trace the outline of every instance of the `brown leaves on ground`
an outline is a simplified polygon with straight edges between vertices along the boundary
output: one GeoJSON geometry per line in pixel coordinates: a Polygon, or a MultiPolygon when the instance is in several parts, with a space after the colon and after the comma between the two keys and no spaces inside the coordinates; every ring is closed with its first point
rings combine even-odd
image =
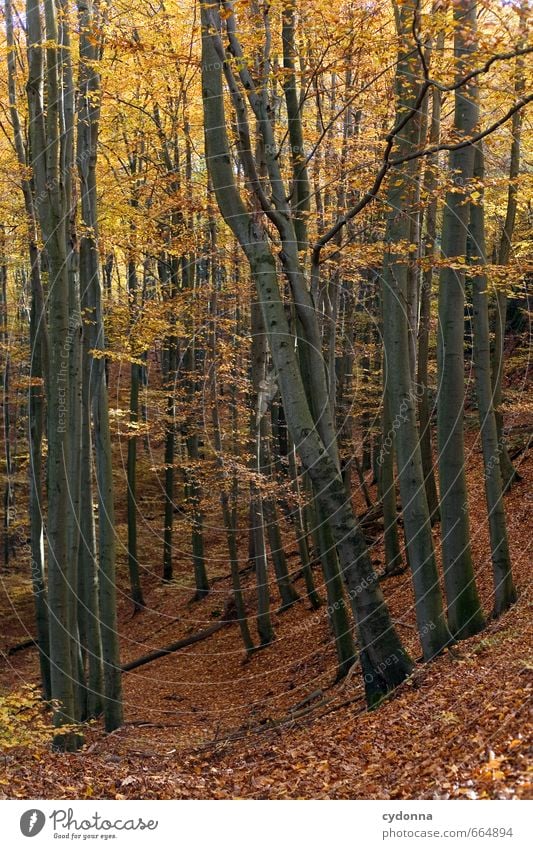
{"type": "MultiPolygon", "coordinates": [[[[303,600],[275,618],[276,642],[244,664],[238,628],[222,629],[211,638],[124,676],[126,725],[111,735],[104,735],[98,722],[86,729],[86,747],[76,754],[53,754],[39,738],[4,753],[0,791],[4,798],[299,798],[526,798],[531,796],[530,705],[533,671],[530,650],[533,630],[528,592],[529,578],[528,485],[532,468],[531,450],[522,456],[521,480],[506,497],[510,541],[519,600],[500,620],[490,621],[485,631],[428,665],[421,666],[390,700],[371,713],[364,709],[358,671],[341,685],[335,685],[335,656],[324,608],[313,613],[303,600]]],[[[190,588],[177,582],[165,588],[154,580],[146,593],[150,610],[133,618],[126,602],[121,610],[123,655],[125,661],[212,624],[230,593],[229,578],[220,578],[209,597],[192,606],[190,588]]],[[[478,446],[470,433],[468,455],[472,521],[472,545],[478,583],[487,613],[491,608],[492,580],[478,446]]],[[[385,593],[400,632],[414,657],[421,655],[415,631],[411,581],[408,573],[384,582],[385,593]]],[[[25,637],[24,625],[31,629],[31,596],[15,574],[4,579],[2,604],[8,623],[5,647],[25,637]]],[[[37,681],[37,658],[31,649],[7,658],[1,682],[10,690],[37,681]]],[[[245,578],[247,602],[252,610],[253,586],[251,575],[245,578]]],[[[210,549],[225,574],[223,547],[210,549]]],[[[372,558],[381,558],[377,546],[372,558]]]]}

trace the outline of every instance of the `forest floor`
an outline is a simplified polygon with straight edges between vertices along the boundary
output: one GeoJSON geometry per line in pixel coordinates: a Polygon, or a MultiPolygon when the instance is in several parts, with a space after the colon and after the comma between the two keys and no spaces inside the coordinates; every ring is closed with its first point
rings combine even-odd
{"type": "MultiPolygon", "coordinates": [[[[518,459],[522,480],[505,496],[510,542],[519,600],[500,620],[489,620],[485,630],[427,665],[418,662],[413,676],[375,711],[365,711],[359,668],[342,683],[335,684],[335,655],[324,607],[313,613],[304,598],[284,613],[274,613],[276,641],[245,663],[238,629],[233,623],[206,640],[124,675],[125,726],[107,736],[98,721],[87,728],[85,747],[75,754],[52,754],[47,740],[41,739],[7,750],[0,760],[0,798],[372,798],[531,798],[531,696],[533,680],[530,580],[531,525],[530,510],[533,453],[530,447],[518,459]]],[[[128,601],[120,599],[121,654],[125,662],[207,627],[219,618],[230,593],[229,569],[221,536],[208,542],[210,574],[218,577],[208,598],[191,604],[190,566],[185,557],[171,585],[163,585],[154,573],[145,579],[147,610],[133,617],[128,601]]],[[[8,655],[6,650],[32,634],[32,602],[26,564],[15,564],[1,579],[0,611],[2,619],[0,686],[4,694],[38,682],[38,664],[35,649],[8,655]]],[[[485,611],[491,613],[492,581],[479,438],[472,421],[467,437],[473,559],[485,611]]],[[[399,633],[415,659],[420,659],[410,578],[407,572],[382,583],[399,633]]],[[[526,432],[532,411],[524,408],[513,416],[513,431],[526,432]]],[[[243,576],[249,609],[253,611],[253,578],[249,572],[243,576]]],[[[376,569],[383,563],[379,541],[371,550],[376,569]]],[[[146,551],[156,548],[145,539],[146,551]]]]}

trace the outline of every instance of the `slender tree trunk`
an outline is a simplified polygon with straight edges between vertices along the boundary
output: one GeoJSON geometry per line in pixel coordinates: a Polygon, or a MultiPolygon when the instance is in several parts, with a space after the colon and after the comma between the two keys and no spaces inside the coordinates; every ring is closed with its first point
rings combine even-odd
{"type": "Polygon", "coordinates": [[[165,482],[164,486],[165,498],[164,524],[163,581],[171,581],[173,574],[173,531],[174,509],[174,481],[175,443],[175,410],[174,387],[176,368],[176,353],[175,340],[168,340],[168,351],[167,392],[166,413],[167,419],[165,429],[165,451],[164,455],[165,467],[165,482]]]}
{"type": "Polygon", "coordinates": [[[82,362],[83,330],[81,316],[79,268],[79,249],[76,229],[77,197],[74,157],[75,109],[75,87],[72,66],[69,15],[66,0],[58,0],[58,29],[60,48],[62,104],[59,117],[61,140],[60,169],[65,200],[64,207],[65,213],[62,225],[65,230],[69,300],[68,336],[64,341],[64,356],[68,355],[68,418],[69,460],[68,485],[69,513],[66,518],[67,526],[68,566],[69,573],[68,586],[72,661],[73,689],[77,716],[82,719],[85,688],[84,675],[80,650],[78,616],[79,608],[77,595],[78,585],[78,562],[80,547],[80,516],[82,477],[84,484],[90,469],[82,470],[82,362]]]}
{"type": "MultiPolygon", "coordinates": [[[[130,581],[131,597],[134,607],[134,612],[141,610],[144,605],[141,583],[137,547],[137,486],[136,482],[137,470],[137,438],[135,429],[139,419],[139,391],[141,379],[141,365],[137,362],[132,362],[130,370],[130,392],[129,413],[132,430],[128,438],[127,463],[127,511],[128,533],[128,564],[130,581]]],[[[138,284],[136,264],[134,259],[130,258],[128,265],[128,291],[131,302],[132,317],[136,315],[138,294],[138,284]]]]}
{"type": "MultiPolygon", "coordinates": [[[[87,614],[88,680],[87,715],[98,712],[102,702],[106,730],[111,731],[121,726],[123,717],[118,625],[116,603],[116,561],[112,455],[105,359],[97,354],[86,358],[91,371],[89,388],[93,428],[98,505],[98,559],[95,563],[91,542],[86,551],[90,559],[84,572],[84,584],[89,601],[87,614]],[[100,650],[103,664],[103,693],[100,687],[100,650]]],[[[98,247],[98,234],[96,162],[100,107],[100,80],[95,64],[98,54],[100,24],[97,4],[87,0],[78,0],[80,26],[80,72],[78,116],[78,166],[81,189],[81,214],[87,229],[80,243],[80,284],[88,314],[86,331],[88,349],[101,353],[105,347],[101,280],[98,247]]],[[[91,519],[87,519],[90,533],[92,529],[91,519]]]]}
{"type": "MultiPolygon", "coordinates": [[[[27,179],[22,179],[22,189],[28,225],[31,300],[30,313],[30,380],[28,415],[29,423],[28,434],[30,453],[29,498],[32,585],[33,589],[41,679],[44,697],[49,700],[51,693],[48,605],[44,569],[44,558],[42,486],[42,444],[45,416],[45,376],[48,358],[47,330],[37,233],[38,227],[31,182],[27,179]]],[[[34,145],[39,146],[35,125],[36,120],[40,121],[39,93],[36,84],[42,71],[41,61],[35,53],[29,52],[30,68],[28,74],[28,100],[30,115],[30,146],[25,145],[17,103],[16,68],[11,0],[6,0],[5,7],[6,27],[9,105],[17,160],[24,167],[32,157],[31,150],[34,145]]]]}
{"type": "Polygon", "coordinates": [[[361,315],[363,327],[361,333],[361,342],[363,346],[363,352],[360,363],[361,373],[361,389],[363,410],[360,418],[361,424],[362,457],[361,462],[361,470],[363,473],[371,469],[371,450],[370,427],[371,416],[368,408],[370,401],[369,396],[370,372],[370,361],[369,346],[371,335],[370,317],[369,317],[371,298],[367,291],[362,297],[361,306],[361,315]]]}
{"type": "Polygon", "coordinates": [[[77,713],[73,683],[76,672],[72,666],[77,636],[73,632],[71,569],[68,559],[68,538],[69,516],[72,508],[69,499],[69,347],[67,341],[69,334],[69,298],[68,255],[65,223],[71,208],[71,198],[65,196],[65,183],[60,179],[65,140],[59,113],[63,108],[62,65],[55,3],[51,0],[44,0],[45,30],[43,34],[40,7],[32,0],[28,0],[26,10],[29,66],[28,93],[30,108],[31,163],[37,188],[43,191],[38,213],[48,259],[49,307],[49,363],[47,436],[48,440],[48,587],[51,683],[51,693],[57,704],[53,720],[58,729],[54,744],[57,748],[75,749],[79,742],[78,736],[70,732],[60,733],[59,726],[76,721],[77,713]],[[47,108],[44,116],[42,81],[44,70],[43,55],[46,60],[45,87],[47,108]]]}
{"type": "MultiPolygon", "coordinates": [[[[221,430],[218,399],[217,338],[217,283],[213,273],[213,289],[211,301],[212,328],[211,339],[211,353],[212,357],[211,374],[212,405],[211,410],[214,438],[214,447],[217,454],[217,462],[221,470],[222,480],[220,497],[229,555],[233,593],[239,627],[247,656],[254,650],[254,644],[250,632],[240,577],[240,571],[237,540],[236,511],[232,511],[227,483],[228,474],[224,466],[224,455],[221,430]]],[[[211,219],[210,224],[211,238],[212,262],[214,265],[216,244],[215,239],[215,222],[211,219]]]]}
{"type": "Polygon", "coordinates": [[[267,376],[266,364],[268,352],[266,338],[259,307],[256,301],[251,302],[251,374],[256,403],[255,413],[251,417],[251,434],[254,441],[254,471],[258,479],[250,484],[254,564],[255,564],[257,597],[257,626],[261,644],[266,645],[273,641],[275,636],[271,620],[270,605],[270,595],[268,577],[268,565],[265,535],[264,497],[261,491],[261,478],[263,474],[264,449],[263,444],[268,437],[265,414],[268,408],[268,402],[263,406],[267,376]]]}
{"type": "Polygon", "coordinates": [[[308,535],[302,503],[302,494],[300,488],[296,454],[292,442],[289,448],[289,465],[295,501],[295,506],[293,512],[293,519],[296,532],[300,559],[302,566],[302,571],[305,583],[307,595],[313,609],[316,610],[321,606],[321,600],[315,586],[312,570],[311,560],[308,541],[308,535]]]}
{"type": "Polygon", "coordinates": [[[195,419],[197,384],[197,360],[195,319],[194,315],[196,298],[193,263],[187,264],[185,256],[181,261],[183,288],[189,291],[190,303],[189,312],[186,318],[187,334],[186,348],[183,357],[183,364],[185,371],[185,389],[189,407],[184,428],[187,453],[191,466],[185,469],[185,493],[190,512],[192,557],[195,582],[195,599],[200,600],[209,593],[209,584],[205,559],[202,498],[203,494],[197,467],[200,456],[198,425],[195,419]]]}
{"type": "MultiPolygon", "coordinates": [[[[391,431],[397,455],[399,480],[408,557],[413,581],[418,628],[425,658],[432,659],[450,643],[451,639],[444,613],[433,544],[429,511],[425,488],[416,415],[416,399],[412,369],[411,333],[407,308],[409,300],[409,266],[414,258],[407,256],[403,246],[410,238],[409,209],[414,174],[411,168],[405,166],[391,178],[387,194],[388,207],[386,227],[386,241],[388,245],[383,278],[383,322],[387,380],[386,392],[391,418],[391,431]]],[[[402,122],[406,110],[412,108],[418,94],[411,81],[420,77],[420,65],[410,37],[415,9],[411,2],[401,6],[397,19],[400,48],[396,73],[397,121],[402,122]]],[[[398,156],[410,151],[418,142],[418,126],[409,121],[396,137],[398,156]]],[[[385,449],[388,435],[383,435],[385,449]]]]}
{"type": "MultiPolygon", "coordinates": [[[[170,581],[173,576],[173,542],[175,463],[176,423],[175,388],[177,365],[177,339],[173,333],[166,338],[165,349],[162,355],[162,370],[166,387],[166,412],[164,462],[165,462],[163,556],[163,581],[170,581]]],[[[173,299],[175,295],[172,264],[170,257],[166,253],[159,264],[159,276],[164,296],[168,294],[168,299],[173,299]]],[[[171,326],[175,321],[173,308],[171,305],[168,317],[171,326]]]]}
{"type": "MultiPolygon", "coordinates": [[[[483,450],[485,487],[489,524],[494,584],[494,615],[499,616],[513,604],[517,597],[512,575],[504,506],[502,476],[500,466],[501,451],[493,405],[490,366],[490,339],[488,309],[487,280],[486,274],[480,269],[472,276],[473,298],[474,349],[474,359],[478,408],[483,450]]],[[[475,157],[474,176],[481,186],[479,202],[470,204],[470,224],[471,260],[478,268],[486,265],[485,227],[483,200],[484,159],[483,148],[481,144],[476,148],[475,157]]]]}
{"type": "MultiPolygon", "coordinates": [[[[504,490],[510,487],[520,476],[511,461],[505,437],[503,415],[501,410],[502,400],[502,384],[504,373],[504,352],[507,317],[508,287],[501,283],[496,290],[496,308],[494,340],[492,359],[492,376],[493,398],[498,439],[500,468],[504,490]]],[[[509,181],[506,214],[497,256],[498,264],[506,267],[510,260],[515,223],[518,205],[518,188],[517,181],[520,171],[521,130],[523,118],[522,111],[518,110],[512,117],[511,128],[512,141],[510,154],[509,181]]],[[[515,95],[518,99],[525,92],[525,64],[522,57],[516,57],[515,95]]],[[[526,42],[528,14],[530,10],[528,0],[522,0],[520,8],[521,46],[526,42]]]]}
{"type": "Polygon", "coordinates": [[[291,607],[299,598],[298,594],[291,581],[280,530],[278,513],[275,501],[272,497],[267,497],[263,502],[263,510],[271,555],[279,593],[281,598],[281,610],[285,610],[291,607]]]}
{"type": "Polygon", "coordinates": [[[51,684],[49,630],[49,612],[44,569],[43,509],[42,488],[42,443],[45,420],[45,390],[43,362],[46,358],[47,353],[44,342],[46,330],[40,271],[40,261],[38,249],[35,240],[30,240],[31,282],[32,294],[30,318],[30,345],[31,351],[29,405],[30,481],[29,503],[31,552],[32,559],[31,567],[41,679],[44,698],[51,699],[51,684]]]}
{"type": "MultiPolygon", "coordinates": [[[[78,611],[79,635],[83,667],[86,672],[86,684],[82,692],[82,719],[93,718],[102,712],[103,679],[102,650],[98,596],[98,560],[96,550],[96,535],[93,506],[93,470],[91,424],[91,407],[90,388],[92,359],[89,350],[89,334],[85,334],[83,352],[82,436],[81,447],[81,455],[82,481],[80,499],[80,543],[78,559],[78,611]]],[[[86,256],[84,247],[80,245],[80,281],[83,285],[87,279],[84,267],[86,256]]],[[[84,310],[91,310],[84,291],[82,305],[84,310]]]]}
{"type": "Polygon", "coordinates": [[[3,430],[5,457],[5,481],[3,501],[4,513],[3,530],[4,566],[8,567],[10,554],[11,514],[14,504],[14,492],[12,486],[12,478],[13,472],[11,451],[10,388],[10,361],[8,321],[7,280],[7,258],[5,254],[5,234],[4,227],[0,225],[0,341],[2,345],[4,357],[2,376],[2,398],[3,430]]]}
{"type": "Polygon", "coordinates": [[[404,567],[398,529],[396,485],[394,471],[394,432],[392,428],[392,418],[390,414],[390,401],[384,396],[383,403],[382,423],[383,441],[379,456],[380,472],[379,484],[380,488],[380,498],[383,508],[385,559],[385,575],[391,575],[402,574],[404,567]]]}
{"type": "Polygon", "coordinates": [[[283,7],[282,32],[283,62],[285,73],[283,77],[283,86],[287,111],[291,158],[293,178],[295,232],[299,251],[305,251],[307,247],[307,220],[310,210],[310,186],[308,174],[301,116],[302,105],[299,98],[296,84],[295,61],[296,54],[295,45],[295,22],[296,0],[285,0],[283,7]]]}
{"type": "MultiPolygon", "coordinates": [[[[441,495],[441,523],[443,567],[450,629],[457,639],[473,635],[484,627],[484,618],[477,591],[471,554],[464,449],[464,330],[465,284],[464,273],[450,266],[441,268],[439,291],[439,318],[438,363],[439,370],[438,417],[439,471],[441,495]]],[[[450,154],[450,170],[456,185],[446,195],[442,228],[442,251],[445,262],[465,259],[469,209],[467,201],[466,184],[472,179],[474,148],[469,145],[450,154]]],[[[461,0],[454,6],[456,73],[460,79],[469,69],[469,56],[476,47],[476,2],[461,0]]],[[[470,84],[455,92],[455,128],[459,137],[468,138],[474,130],[477,120],[477,109],[473,99],[474,85],[470,84]]]]}
{"type": "MultiPolygon", "coordinates": [[[[423,273],[420,300],[420,317],[418,343],[418,365],[417,378],[419,398],[418,407],[421,456],[427,500],[432,524],[440,519],[439,501],[434,469],[432,443],[430,395],[428,384],[428,368],[433,280],[433,268],[430,264],[423,273]]],[[[437,251],[436,246],[438,202],[436,193],[437,181],[438,153],[428,159],[424,176],[424,193],[429,199],[426,212],[425,231],[423,238],[423,254],[426,259],[436,259],[437,251]]],[[[437,145],[440,135],[441,93],[435,88],[432,92],[432,100],[430,130],[428,144],[437,145]]],[[[440,55],[444,46],[444,36],[439,33],[436,48],[440,55]]]]}
{"type": "MultiPolygon", "coordinates": [[[[267,479],[267,485],[273,478],[273,470],[271,446],[272,437],[268,408],[271,403],[266,370],[267,346],[260,310],[257,304],[252,304],[253,361],[255,365],[253,376],[254,389],[258,399],[258,411],[259,421],[255,422],[259,444],[258,473],[267,479]]],[[[268,493],[264,496],[260,496],[262,504],[262,513],[278,588],[282,602],[281,609],[285,610],[293,605],[299,597],[290,579],[287,563],[283,546],[275,497],[268,493]]],[[[273,389],[277,393],[277,386],[273,389]]]]}

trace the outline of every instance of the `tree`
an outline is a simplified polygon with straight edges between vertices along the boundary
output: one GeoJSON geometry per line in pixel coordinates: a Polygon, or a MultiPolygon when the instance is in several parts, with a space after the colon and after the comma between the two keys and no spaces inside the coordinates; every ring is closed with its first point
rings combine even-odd
{"type": "MultiPolygon", "coordinates": [[[[45,698],[51,698],[49,643],[49,622],[44,563],[42,480],[42,445],[45,410],[45,374],[48,367],[48,340],[41,272],[41,259],[38,246],[38,223],[31,180],[25,177],[21,184],[27,223],[28,253],[30,268],[31,299],[29,340],[31,353],[30,366],[30,382],[28,409],[28,435],[30,451],[29,494],[32,582],[42,685],[45,698]]],[[[18,106],[14,30],[11,0],[5,2],[6,33],[8,50],[7,61],[9,102],[14,144],[18,163],[21,168],[25,167],[29,158],[28,141],[24,138],[18,106]]]]}
{"type": "MultiPolygon", "coordinates": [[[[251,154],[244,101],[231,67],[222,50],[219,34],[221,23],[217,12],[202,2],[202,89],[204,109],[206,154],[213,186],[221,213],[237,238],[248,260],[259,298],[288,426],[297,451],[313,483],[320,506],[328,515],[357,622],[360,645],[360,654],[368,699],[371,703],[402,681],[411,670],[411,663],[393,627],[360,530],[347,500],[339,468],[335,461],[336,444],[334,439],[324,442],[322,436],[331,433],[324,368],[322,362],[313,377],[312,391],[321,391],[316,401],[323,412],[320,420],[314,420],[308,405],[307,397],[280,294],[275,261],[264,233],[247,210],[235,184],[227,136],[222,81],[223,68],[232,94],[241,140],[241,158],[252,187],[280,233],[283,243],[285,271],[290,283],[296,309],[310,347],[319,334],[316,319],[297,261],[293,225],[284,200],[285,195],[275,157],[275,146],[268,114],[265,87],[261,96],[255,89],[236,37],[232,4],[226,4],[225,20],[233,54],[238,64],[240,77],[261,130],[274,206],[270,205],[258,180],[251,154]]],[[[315,356],[321,349],[315,345],[315,356]]]]}
{"type": "MultiPolygon", "coordinates": [[[[499,453],[499,463],[504,489],[520,478],[510,459],[503,428],[503,416],[500,408],[502,401],[502,384],[504,368],[504,345],[507,317],[507,306],[508,300],[507,289],[505,285],[498,287],[496,294],[496,309],[494,343],[492,358],[492,381],[499,453]]],[[[513,235],[516,221],[518,188],[516,182],[520,172],[520,161],[522,118],[522,113],[519,109],[512,117],[511,130],[512,141],[510,153],[509,180],[505,218],[497,254],[497,261],[500,266],[507,266],[511,255],[513,235]]],[[[517,97],[521,97],[525,91],[524,60],[522,56],[516,56],[516,65],[514,92],[517,97]]],[[[524,48],[527,32],[527,23],[528,3],[524,0],[520,5],[520,40],[518,46],[519,50],[524,48]]]]}
{"type": "MultiPolygon", "coordinates": [[[[120,726],[123,718],[116,601],[116,579],[115,568],[116,552],[111,440],[106,375],[102,354],[105,344],[102,296],[102,283],[99,271],[98,240],[97,148],[100,116],[100,80],[96,65],[100,43],[98,35],[101,22],[98,4],[79,0],[80,38],[80,93],[78,109],[78,165],[80,178],[82,219],[86,229],[80,243],[80,283],[87,320],[85,329],[90,350],[86,353],[86,363],[90,371],[89,386],[89,399],[92,410],[97,489],[99,510],[98,537],[98,599],[93,598],[88,624],[89,670],[94,666],[94,672],[89,674],[89,693],[96,693],[98,699],[99,664],[98,625],[100,623],[104,682],[103,706],[106,728],[110,731],[120,726]]],[[[88,591],[94,593],[94,561],[90,552],[88,591]]],[[[86,486],[89,487],[90,471],[86,478],[86,486]]]]}
{"type": "MultiPolygon", "coordinates": [[[[75,655],[76,635],[74,631],[75,585],[74,565],[68,558],[68,517],[72,515],[72,503],[69,499],[69,400],[69,370],[70,348],[78,344],[78,337],[71,335],[69,324],[69,292],[67,226],[72,199],[66,195],[67,185],[62,178],[62,163],[70,160],[70,129],[62,124],[64,114],[72,121],[72,115],[65,111],[62,58],[55,4],[49,0],[44,5],[45,29],[42,25],[40,7],[32,0],[28,0],[26,11],[29,62],[28,93],[30,108],[30,161],[39,198],[38,212],[48,264],[48,301],[49,379],[47,386],[48,488],[48,519],[46,531],[48,546],[48,589],[51,683],[51,694],[58,704],[54,719],[57,727],[76,720],[77,710],[73,683],[76,675],[71,664],[75,655]],[[45,115],[41,82],[44,73],[47,109],[45,115]]],[[[57,747],[76,748],[78,741],[76,735],[57,733],[56,742],[57,747]]]]}
{"type": "MultiPolygon", "coordinates": [[[[473,297],[474,361],[476,376],[476,391],[483,450],[485,487],[489,523],[494,583],[494,613],[497,617],[516,601],[516,592],[513,581],[503,498],[503,481],[500,465],[501,447],[499,441],[493,401],[490,371],[490,343],[487,280],[483,267],[486,263],[485,228],[483,201],[483,191],[481,187],[479,200],[470,203],[470,261],[478,265],[472,277],[473,297]]],[[[482,144],[475,150],[474,176],[482,188],[484,177],[484,155],[482,144]]]]}
{"type": "MultiPolygon", "coordinates": [[[[451,642],[442,603],[431,530],[431,520],[424,482],[424,475],[417,423],[417,395],[414,384],[414,365],[412,353],[416,329],[412,327],[411,312],[407,306],[414,299],[412,277],[408,272],[415,258],[406,253],[406,245],[411,245],[410,217],[413,213],[412,185],[416,180],[416,160],[402,165],[391,176],[387,196],[386,240],[388,249],[385,259],[383,286],[384,339],[387,368],[386,402],[398,460],[398,470],[406,539],[414,587],[418,626],[426,659],[432,659],[451,642]]],[[[396,22],[400,43],[395,83],[398,108],[395,127],[389,135],[396,140],[398,160],[419,143],[419,128],[415,120],[421,95],[420,87],[413,82],[420,77],[422,69],[419,55],[413,50],[411,34],[418,24],[416,7],[407,2],[396,10],[396,22]]],[[[387,432],[383,436],[387,440],[392,434],[387,432]]]]}
{"type": "MultiPolygon", "coordinates": [[[[456,638],[464,638],[476,633],[484,627],[484,619],[476,586],[470,545],[468,505],[465,471],[463,411],[464,399],[464,311],[465,307],[464,270],[468,224],[468,186],[473,176],[474,146],[470,144],[451,153],[449,166],[454,185],[446,194],[442,227],[442,252],[446,263],[441,270],[439,283],[438,392],[438,429],[441,529],[443,566],[450,629],[456,638]]],[[[456,74],[460,81],[472,64],[476,48],[476,3],[461,2],[454,6],[456,74]]],[[[476,127],[477,117],[473,88],[476,82],[471,80],[455,92],[454,126],[459,139],[471,139],[476,127]]]]}

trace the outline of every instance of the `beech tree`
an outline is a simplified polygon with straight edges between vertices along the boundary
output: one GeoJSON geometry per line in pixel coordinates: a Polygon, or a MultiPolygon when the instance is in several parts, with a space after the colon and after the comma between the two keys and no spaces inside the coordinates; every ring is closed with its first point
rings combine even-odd
{"type": "Polygon", "coordinates": [[[202,2],[202,77],[206,154],[213,186],[222,215],[235,234],[248,260],[257,290],[288,425],[297,452],[313,483],[319,505],[327,514],[357,622],[367,698],[371,703],[402,681],[411,669],[411,661],[402,646],[392,624],[360,530],[346,497],[338,463],[336,442],[329,410],[324,366],[321,359],[316,318],[298,259],[293,220],[285,200],[286,193],[275,157],[275,147],[265,85],[261,93],[256,90],[237,38],[232,4],[223,4],[231,12],[225,19],[226,31],[236,63],[235,73],[220,40],[221,20],[217,11],[202,2]],[[276,227],[283,244],[282,260],[307,345],[320,360],[309,377],[312,382],[310,390],[321,413],[320,418],[313,418],[281,298],[275,260],[261,224],[255,223],[235,184],[227,135],[222,80],[223,69],[232,97],[241,140],[240,155],[243,168],[264,212],[276,227]],[[273,205],[265,195],[251,153],[247,108],[235,74],[246,92],[262,136],[273,205]]]}
{"type": "MultiPolygon", "coordinates": [[[[439,337],[438,342],[439,362],[438,427],[441,530],[444,577],[448,604],[448,621],[455,637],[466,637],[479,631],[485,623],[477,591],[470,547],[468,503],[465,472],[463,411],[464,399],[464,338],[465,278],[461,265],[465,263],[468,226],[468,186],[473,176],[474,148],[471,144],[451,152],[449,165],[455,187],[446,194],[442,228],[442,253],[447,264],[441,269],[439,285],[439,337]]],[[[476,49],[476,6],[472,3],[459,3],[454,7],[456,72],[459,81],[472,69],[470,56],[476,49]]],[[[471,138],[477,122],[474,87],[476,78],[456,88],[454,125],[459,138],[471,138]]]]}

